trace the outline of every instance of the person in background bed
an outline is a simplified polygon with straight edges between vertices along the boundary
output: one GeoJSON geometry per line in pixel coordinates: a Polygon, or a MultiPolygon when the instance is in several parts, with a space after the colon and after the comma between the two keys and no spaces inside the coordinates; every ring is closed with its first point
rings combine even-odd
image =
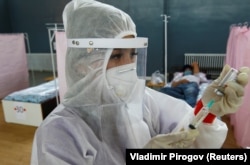
{"type": "Polygon", "coordinates": [[[199,92],[199,87],[201,80],[201,75],[199,69],[198,63],[196,62],[194,62],[190,65],[184,65],[181,72],[174,76],[174,77],[170,84],[172,85],[170,86],[166,86],[160,89],[159,91],[163,93],[167,94],[176,98],[182,99],[183,100],[187,102],[190,106],[195,107],[197,100],[197,99],[199,92]]]}
{"type": "MultiPolygon", "coordinates": [[[[63,12],[63,21],[68,43],[65,63],[67,91],[61,102],[45,119],[37,129],[34,138],[32,150],[31,164],[52,165],[81,165],[115,165],[126,164],[126,148],[162,148],[166,149],[177,148],[221,148],[227,135],[227,125],[215,117],[209,123],[204,121],[197,129],[185,129],[189,122],[194,116],[193,108],[185,102],[152,89],[145,87],[145,80],[142,73],[145,77],[146,55],[136,49],[145,49],[148,44],[146,38],[137,37],[136,26],[129,15],[113,6],[92,0],[73,0],[66,5],[63,12]],[[185,124],[182,131],[172,132],[180,121],[185,124]],[[140,75],[136,74],[140,66],[140,75]]],[[[228,83],[224,91],[225,97],[218,96],[212,91],[218,82],[214,82],[206,92],[203,98],[205,105],[208,98],[212,97],[216,100],[210,112],[217,116],[235,112],[240,104],[244,93],[244,88],[248,79],[247,69],[242,69],[235,82],[228,83]]],[[[230,67],[226,65],[221,75],[225,74],[230,67]]]]}

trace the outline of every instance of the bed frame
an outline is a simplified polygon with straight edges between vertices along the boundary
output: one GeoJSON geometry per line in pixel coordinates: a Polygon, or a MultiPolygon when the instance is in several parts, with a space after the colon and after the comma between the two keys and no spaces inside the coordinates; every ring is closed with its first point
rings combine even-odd
{"type": "Polygon", "coordinates": [[[55,88],[54,83],[55,85],[55,80],[53,80],[34,86],[11,93],[2,99],[2,103],[5,121],[8,123],[12,123],[19,124],[34,126],[38,127],[47,116],[57,105],[57,101],[56,97],[58,92],[59,92],[59,88],[55,88]]]}

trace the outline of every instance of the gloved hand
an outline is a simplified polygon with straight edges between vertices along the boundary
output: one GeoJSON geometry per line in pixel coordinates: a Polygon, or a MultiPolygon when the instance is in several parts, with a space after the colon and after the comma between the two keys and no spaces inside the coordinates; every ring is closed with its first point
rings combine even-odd
{"type": "Polygon", "coordinates": [[[199,133],[197,129],[189,129],[191,130],[184,131],[174,132],[176,133],[164,134],[158,135],[154,137],[146,144],[144,148],[149,149],[161,149],[180,148],[187,148],[192,145],[199,133]]]}
{"type": "Polygon", "coordinates": [[[239,68],[239,72],[236,78],[236,81],[231,81],[225,84],[226,85],[224,89],[223,90],[224,95],[217,95],[215,91],[218,87],[219,82],[221,81],[226,74],[231,68],[229,65],[225,65],[220,75],[216,80],[212,82],[212,84],[208,86],[206,90],[205,90],[201,100],[202,100],[203,105],[205,105],[212,99],[214,100],[214,104],[212,106],[210,110],[211,113],[217,116],[222,116],[226,114],[235,113],[238,109],[242,102],[244,94],[244,87],[247,85],[249,77],[250,68],[246,67],[239,68]]]}

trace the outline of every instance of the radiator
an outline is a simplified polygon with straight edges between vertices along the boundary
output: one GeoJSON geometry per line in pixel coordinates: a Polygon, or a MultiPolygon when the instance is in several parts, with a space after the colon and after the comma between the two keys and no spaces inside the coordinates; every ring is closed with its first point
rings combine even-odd
{"type": "Polygon", "coordinates": [[[53,71],[52,58],[53,57],[53,58],[56,67],[56,56],[54,53],[53,56],[50,55],[52,54],[48,53],[28,53],[27,56],[28,62],[28,66],[29,70],[40,71],[53,71]]]}
{"type": "Polygon", "coordinates": [[[219,75],[224,65],[225,59],[225,54],[217,54],[197,53],[185,53],[184,56],[185,56],[184,60],[185,64],[190,64],[194,61],[197,61],[199,65],[201,71],[206,73],[207,74],[211,75],[211,78],[217,78],[219,75]]]}

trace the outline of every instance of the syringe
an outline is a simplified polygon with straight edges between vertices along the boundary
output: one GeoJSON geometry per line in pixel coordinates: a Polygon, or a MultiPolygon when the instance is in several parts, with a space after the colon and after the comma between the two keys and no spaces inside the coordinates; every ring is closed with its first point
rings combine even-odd
{"type": "MultiPolygon", "coordinates": [[[[196,115],[191,123],[190,122],[189,128],[194,129],[198,127],[198,126],[205,118],[209,113],[209,109],[211,108],[214,103],[214,100],[210,100],[207,105],[201,108],[201,109],[196,115]]],[[[225,84],[230,81],[234,81],[236,79],[238,72],[238,70],[231,68],[228,72],[219,83],[217,89],[215,89],[216,94],[221,96],[225,94],[224,93],[225,84]]]]}
{"type": "Polygon", "coordinates": [[[209,109],[211,108],[214,103],[214,100],[212,100],[208,102],[206,106],[203,106],[200,110],[196,115],[192,121],[189,125],[189,128],[192,129],[196,129],[198,126],[205,118],[209,113],[209,109]]]}
{"type": "MultiPolygon", "coordinates": [[[[196,115],[192,121],[189,125],[189,128],[192,129],[196,129],[200,123],[204,120],[209,113],[209,109],[211,108],[214,103],[214,100],[210,100],[207,105],[203,106],[196,115]]],[[[223,96],[224,94],[224,92],[225,84],[230,81],[234,81],[236,79],[238,72],[238,70],[231,68],[228,72],[219,83],[217,89],[215,89],[215,93],[218,95],[223,96]]],[[[184,127],[185,120],[183,119],[176,127],[172,132],[176,132],[181,130],[185,128],[184,127]]]]}
{"type": "Polygon", "coordinates": [[[196,115],[192,121],[188,126],[189,127],[185,126],[189,119],[191,113],[193,113],[192,111],[188,112],[172,131],[172,133],[182,131],[180,130],[185,130],[186,128],[193,129],[197,128],[199,124],[203,121],[208,114],[209,113],[209,109],[210,109],[214,102],[212,99],[206,106],[202,107],[198,113],[196,115]]]}
{"type": "Polygon", "coordinates": [[[237,70],[233,68],[231,68],[228,72],[219,83],[218,86],[218,87],[219,88],[215,89],[215,93],[218,95],[222,95],[224,94],[223,90],[224,91],[225,84],[230,81],[231,81],[235,80],[238,73],[238,70],[237,70]]]}

